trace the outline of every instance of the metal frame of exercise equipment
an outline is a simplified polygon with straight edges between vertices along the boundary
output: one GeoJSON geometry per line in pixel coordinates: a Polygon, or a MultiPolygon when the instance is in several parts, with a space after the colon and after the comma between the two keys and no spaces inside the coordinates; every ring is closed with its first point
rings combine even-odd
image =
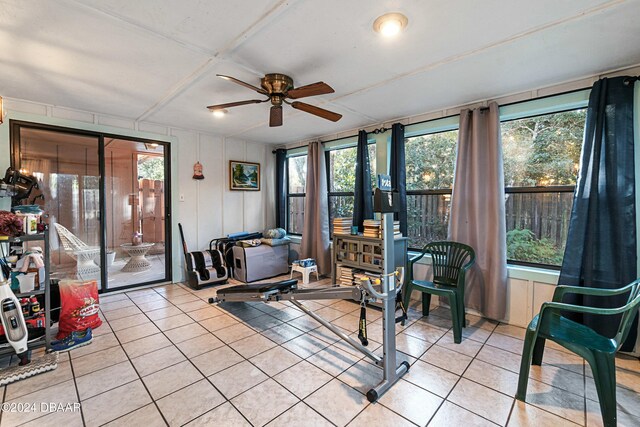
{"type": "Polygon", "coordinates": [[[382,214],[383,234],[383,276],[380,284],[372,285],[369,279],[363,280],[359,286],[347,287],[334,286],[326,288],[310,289],[298,289],[294,281],[284,281],[281,288],[275,287],[261,292],[254,286],[243,291],[244,284],[233,288],[234,292],[225,293],[225,289],[219,289],[217,298],[209,298],[210,303],[224,302],[279,301],[288,301],[335,334],[341,339],[366,356],[383,369],[383,380],[378,385],[367,392],[367,399],[373,403],[409,370],[409,363],[405,361],[397,365],[395,325],[396,297],[402,285],[402,280],[396,285],[393,250],[394,250],[393,213],[388,212],[382,214]],[[364,297],[366,302],[382,301],[383,337],[383,357],[377,355],[360,343],[345,334],[329,322],[305,307],[300,301],[309,300],[338,299],[351,299],[362,303],[364,297]]]}

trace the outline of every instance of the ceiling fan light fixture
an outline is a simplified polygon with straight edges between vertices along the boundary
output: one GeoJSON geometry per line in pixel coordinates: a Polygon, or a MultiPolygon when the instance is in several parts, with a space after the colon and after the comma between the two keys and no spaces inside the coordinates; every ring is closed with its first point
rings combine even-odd
{"type": "Polygon", "coordinates": [[[228,110],[224,109],[216,109],[212,111],[213,116],[217,118],[223,118],[228,112],[228,110]]]}
{"type": "Polygon", "coordinates": [[[400,13],[394,12],[392,13],[388,13],[378,17],[374,22],[373,27],[374,31],[386,37],[393,37],[397,35],[401,32],[407,27],[408,23],[408,18],[404,15],[400,13]]]}

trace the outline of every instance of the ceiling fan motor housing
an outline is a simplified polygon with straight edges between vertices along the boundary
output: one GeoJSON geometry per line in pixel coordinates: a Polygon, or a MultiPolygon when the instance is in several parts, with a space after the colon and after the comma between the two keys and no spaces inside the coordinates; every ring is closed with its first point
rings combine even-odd
{"type": "Polygon", "coordinates": [[[275,73],[267,74],[261,80],[261,84],[262,88],[266,90],[269,95],[286,95],[289,90],[293,88],[293,80],[288,76],[283,74],[275,73]]]}

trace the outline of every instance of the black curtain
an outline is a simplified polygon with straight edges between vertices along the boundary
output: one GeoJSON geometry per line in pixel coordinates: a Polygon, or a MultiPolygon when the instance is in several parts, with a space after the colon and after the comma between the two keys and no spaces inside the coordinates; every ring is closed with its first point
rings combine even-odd
{"type": "Polygon", "coordinates": [[[394,214],[395,219],[400,222],[400,231],[403,236],[407,237],[407,210],[406,187],[405,149],[404,127],[401,123],[397,123],[392,126],[390,166],[391,185],[399,194],[399,200],[400,204],[398,213],[394,214]]]}
{"type": "MultiPolygon", "coordinates": [[[[581,168],[575,192],[565,252],[558,284],[611,289],[619,288],[637,279],[637,257],[635,191],[634,136],[633,123],[634,79],[617,77],[609,79],[602,79],[595,83],[590,94],[584,140],[581,157],[581,168]]],[[[587,325],[605,336],[613,337],[617,332],[621,316],[567,315],[575,320],[587,325]]],[[[614,297],[577,296],[567,302],[582,305],[609,308],[624,305],[629,295],[614,297]]],[[[621,349],[632,350],[636,339],[637,315],[628,338],[621,349]]]]}
{"type": "Polygon", "coordinates": [[[286,229],[287,215],[287,166],[286,149],[275,149],[276,159],[276,227],[286,229]]]}
{"type": "Polygon", "coordinates": [[[364,231],[363,223],[364,219],[373,219],[373,205],[370,166],[368,151],[367,132],[361,130],[358,135],[358,139],[356,159],[355,180],[353,220],[352,224],[358,227],[360,232],[364,231]]]}

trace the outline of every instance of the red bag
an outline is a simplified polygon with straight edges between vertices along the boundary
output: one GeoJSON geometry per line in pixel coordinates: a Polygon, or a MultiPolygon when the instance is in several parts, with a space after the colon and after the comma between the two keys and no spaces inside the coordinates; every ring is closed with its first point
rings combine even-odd
{"type": "Polygon", "coordinates": [[[59,331],[57,335],[57,339],[62,339],[74,331],[83,331],[89,328],[95,329],[101,325],[102,321],[98,315],[99,307],[99,302],[97,281],[86,281],[62,280],[59,284],[61,307],[61,311],[59,321],[59,331]]]}

